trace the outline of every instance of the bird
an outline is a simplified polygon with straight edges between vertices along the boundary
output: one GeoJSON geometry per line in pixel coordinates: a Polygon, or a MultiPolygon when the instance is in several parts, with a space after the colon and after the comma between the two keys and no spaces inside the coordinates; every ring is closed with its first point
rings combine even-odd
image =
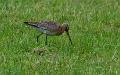
{"type": "Polygon", "coordinates": [[[45,45],[47,45],[47,37],[50,36],[57,36],[62,35],[65,31],[67,35],[72,46],[72,41],[70,36],[69,33],[69,25],[66,23],[64,23],[61,25],[58,23],[54,21],[45,21],[37,22],[33,22],[29,21],[31,22],[26,21],[25,23],[24,21],[25,24],[30,26],[36,29],[41,32],[41,34],[37,36],[37,41],[38,43],[38,38],[43,34],[45,34],[46,38],[45,39],[45,45]]]}

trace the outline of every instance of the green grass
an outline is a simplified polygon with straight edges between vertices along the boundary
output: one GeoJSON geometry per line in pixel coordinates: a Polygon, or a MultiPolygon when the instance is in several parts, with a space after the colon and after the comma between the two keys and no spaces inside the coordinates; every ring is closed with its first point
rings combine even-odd
{"type": "Polygon", "coordinates": [[[0,75],[120,75],[120,1],[118,0],[0,0],[0,75]],[[42,20],[53,20],[60,23],[65,23],[63,22],[69,23],[70,27],[70,34],[74,45],[72,46],[71,46],[67,37],[66,34],[64,34],[60,36],[49,36],[48,41],[50,46],[46,47],[45,47],[44,42],[45,39],[43,35],[39,39],[39,43],[36,43],[36,36],[41,33],[36,30],[23,24],[24,21],[40,21],[42,20]],[[46,48],[42,55],[38,55],[38,54],[33,52],[34,47],[35,48],[46,48]]]}

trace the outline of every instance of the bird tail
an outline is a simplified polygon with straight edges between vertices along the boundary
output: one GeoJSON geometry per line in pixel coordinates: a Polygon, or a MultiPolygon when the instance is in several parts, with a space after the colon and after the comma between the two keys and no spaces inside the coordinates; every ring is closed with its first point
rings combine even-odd
{"type": "Polygon", "coordinates": [[[38,26],[37,22],[24,22],[24,23],[33,27],[38,28],[38,26]]]}
{"type": "Polygon", "coordinates": [[[29,22],[24,22],[25,24],[29,24],[29,22]]]}

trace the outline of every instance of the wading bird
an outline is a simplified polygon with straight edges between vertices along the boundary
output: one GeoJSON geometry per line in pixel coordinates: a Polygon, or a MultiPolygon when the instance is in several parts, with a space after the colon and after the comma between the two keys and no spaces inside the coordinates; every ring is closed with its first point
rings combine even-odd
{"type": "Polygon", "coordinates": [[[35,28],[41,32],[41,34],[37,36],[37,41],[38,43],[38,39],[40,35],[45,34],[46,36],[45,45],[47,45],[47,36],[58,36],[65,32],[67,33],[70,43],[72,44],[72,43],[69,33],[69,28],[68,24],[59,25],[58,23],[51,21],[43,21],[41,22],[23,22],[26,24],[31,26],[35,28]]]}

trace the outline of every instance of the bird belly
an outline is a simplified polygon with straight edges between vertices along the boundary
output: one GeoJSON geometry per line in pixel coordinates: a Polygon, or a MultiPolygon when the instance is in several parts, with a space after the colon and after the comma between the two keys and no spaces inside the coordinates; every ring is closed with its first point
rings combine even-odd
{"type": "Polygon", "coordinates": [[[38,28],[37,30],[41,32],[50,36],[58,36],[62,34],[61,32],[54,31],[50,31],[46,29],[44,29],[38,28]]]}
{"type": "Polygon", "coordinates": [[[46,31],[46,33],[44,33],[50,36],[58,36],[62,34],[63,33],[54,32],[46,31]]]}

